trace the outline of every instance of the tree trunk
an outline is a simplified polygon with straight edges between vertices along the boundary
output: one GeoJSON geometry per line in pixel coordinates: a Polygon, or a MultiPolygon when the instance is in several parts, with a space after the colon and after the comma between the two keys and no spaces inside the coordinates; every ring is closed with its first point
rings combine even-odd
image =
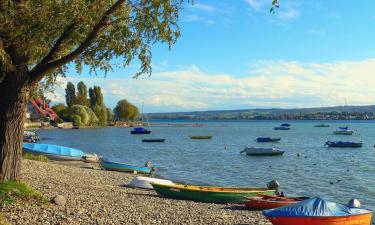
{"type": "Polygon", "coordinates": [[[20,177],[21,164],[22,158],[22,143],[23,139],[24,123],[26,112],[26,106],[29,88],[26,87],[27,73],[27,68],[22,67],[22,69],[18,68],[18,71],[6,75],[0,84],[0,181],[14,180],[18,181],[20,177]]]}

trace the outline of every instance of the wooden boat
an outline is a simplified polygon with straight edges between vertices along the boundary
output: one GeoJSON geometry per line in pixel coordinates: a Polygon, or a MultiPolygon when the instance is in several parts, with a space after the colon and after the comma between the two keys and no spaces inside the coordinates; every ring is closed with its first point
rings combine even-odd
{"type": "Polygon", "coordinates": [[[281,138],[277,138],[265,137],[259,137],[255,140],[258,142],[277,142],[281,140],[281,138]]]}
{"type": "Polygon", "coordinates": [[[55,160],[62,160],[71,161],[82,160],[83,152],[83,151],[76,149],[62,146],[47,144],[27,143],[23,143],[23,152],[25,153],[27,152],[38,155],[44,155],[50,159],[55,160]]]}
{"type": "Polygon", "coordinates": [[[206,136],[190,136],[191,139],[212,139],[212,136],[210,135],[206,136]]]}
{"type": "Polygon", "coordinates": [[[338,142],[327,141],[325,144],[326,146],[331,147],[344,147],[357,148],[362,147],[362,142],[350,142],[336,141],[338,142]]]}
{"type": "Polygon", "coordinates": [[[202,202],[219,203],[243,203],[246,196],[255,196],[258,194],[264,194],[273,195],[275,194],[275,190],[268,189],[264,188],[242,188],[226,187],[204,186],[182,185],[183,184],[167,185],[163,184],[151,183],[151,184],[158,195],[170,198],[190,200],[202,202]]]}
{"type": "Polygon", "coordinates": [[[292,128],[283,126],[277,126],[279,127],[274,127],[274,130],[289,130],[292,128]]]}
{"type": "Polygon", "coordinates": [[[308,199],[308,197],[286,197],[278,196],[262,195],[258,195],[254,197],[245,197],[246,201],[244,203],[247,209],[254,210],[262,210],[276,208],[292,204],[303,200],[308,199]]]}
{"type": "Polygon", "coordinates": [[[135,127],[132,131],[131,129],[131,134],[150,134],[151,132],[151,130],[148,130],[142,127],[135,127]]]}
{"type": "Polygon", "coordinates": [[[285,152],[275,148],[261,148],[249,147],[245,147],[240,153],[246,152],[246,155],[255,156],[270,156],[281,155],[285,152]]]}
{"type": "Polygon", "coordinates": [[[151,183],[163,184],[170,185],[174,185],[174,183],[172,181],[164,179],[161,179],[149,177],[136,177],[132,179],[132,180],[127,186],[136,188],[149,189],[153,189],[151,183]]]}
{"type": "Polygon", "coordinates": [[[105,159],[101,159],[100,162],[101,167],[107,170],[111,170],[115,171],[137,173],[143,174],[147,174],[151,173],[152,169],[153,168],[147,167],[143,167],[132,165],[127,164],[120,162],[116,162],[111,160],[105,159]]]}
{"type": "Polygon", "coordinates": [[[266,210],[263,211],[263,215],[274,225],[371,225],[372,211],[365,209],[357,208],[353,208],[339,203],[329,202],[319,198],[312,198],[297,203],[278,208],[266,210]]]}
{"type": "Polygon", "coordinates": [[[165,142],[165,139],[142,139],[142,142],[165,142]]]}

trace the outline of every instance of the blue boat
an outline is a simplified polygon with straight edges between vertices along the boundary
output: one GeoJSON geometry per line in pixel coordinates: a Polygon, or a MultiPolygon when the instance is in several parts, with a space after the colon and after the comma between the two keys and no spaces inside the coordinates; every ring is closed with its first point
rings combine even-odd
{"type": "Polygon", "coordinates": [[[151,130],[148,130],[142,127],[135,127],[131,132],[131,134],[150,134],[151,132],[151,130]]]}
{"type": "Polygon", "coordinates": [[[143,174],[147,174],[151,173],[152,169],[151,167],[142,167],[126,164],[121,162],[117,162],[107,159],[101,159],[100,164],[104,169],[109,170],[124,172],[130,172],[134,173],[135,172],[143,174]]]}
{"type": "Polygon", "coordinates": [[[26,153],[28,152],[34,154],[47,156],[49,159],[58,160],[82,160],[83,152],[83,151],[76,149],[68,147],[61,146],[48,144],[30,143],[24,143],[23,146],[23,152],[26,153]]]}
{"type": "Polygon", "coordinates": [[[325,144],[326,146],[331,147],[346,147],[357,148],[362,147],[362,142],[347,142],[339,141],[335,142],[331,141],[327,141],[325,144]]]}
{"type": "Polygon", "coordinates": [[[281,140],[281,138],[277,138],[265,137],[259,137],[255,140],[258,142],[277,142],[281,140]]]}
{"type": "Polygon", "coordinates": [[[281,126],[286,127],[290,127],[291,125],[287,123],[283,123],[282,125],[281,123],[281,126]]]}
{"type": "Polygon", "coordinates": [[[290,127],[280,126],[276,127],[274,127],[274,130],[290,130],[290,127]]]}
{"type": "Polygon", "coordinates": [[[353,205],[345,205],[324,200],[318,197],[314,198],[308,199],[297,203],[277,208],[266,210],[263,211],[263,215],[274,225],[371,225],[372,211],[362,208],[358,208],[353,205]]]}

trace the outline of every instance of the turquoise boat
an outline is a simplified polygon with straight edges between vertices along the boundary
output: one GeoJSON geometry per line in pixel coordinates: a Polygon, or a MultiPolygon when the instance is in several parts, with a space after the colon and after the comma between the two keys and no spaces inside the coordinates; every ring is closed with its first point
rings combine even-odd
{"type": "Polygon", "coordinates": [[[76,149],[68,147],[55,145],[48,144],[30,143],[24,143],[23,146],[23,152],[25,153],[29,153],[39,155],[44,155],[50,159],[55,160],[64,160],[68,161],[77,160],[82,160],[83,152],[83,151],[76,149]]]}
{"type": "Polygon", "coordinates": [[[107,170],[110,170],[124,172],[129,172],[133,173],[136,172],[142,174],[150,174],[152,170],[152,168],[148,167],[143,167],[132,165],[126,164],[121,162],[117,162],[107,159],[101,159],[100,163],[101,167],[107,170]]]}

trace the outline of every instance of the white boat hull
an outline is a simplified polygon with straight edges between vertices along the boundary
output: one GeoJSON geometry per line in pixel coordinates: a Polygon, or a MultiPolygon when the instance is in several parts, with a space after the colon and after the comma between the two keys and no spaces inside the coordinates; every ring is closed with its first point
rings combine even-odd
{"type": "Polygon", "coordinates": [[[174,183],[172,181],[168,180],[155,178],[145,177],[139,177],[141,176],[133,178],[133,179],[128,185],[129,187],[133,187],[138,188],[148,189],[152,190],[153,188],[151,184],[152,183],[168,185],[174,185],[174,183]]]}

